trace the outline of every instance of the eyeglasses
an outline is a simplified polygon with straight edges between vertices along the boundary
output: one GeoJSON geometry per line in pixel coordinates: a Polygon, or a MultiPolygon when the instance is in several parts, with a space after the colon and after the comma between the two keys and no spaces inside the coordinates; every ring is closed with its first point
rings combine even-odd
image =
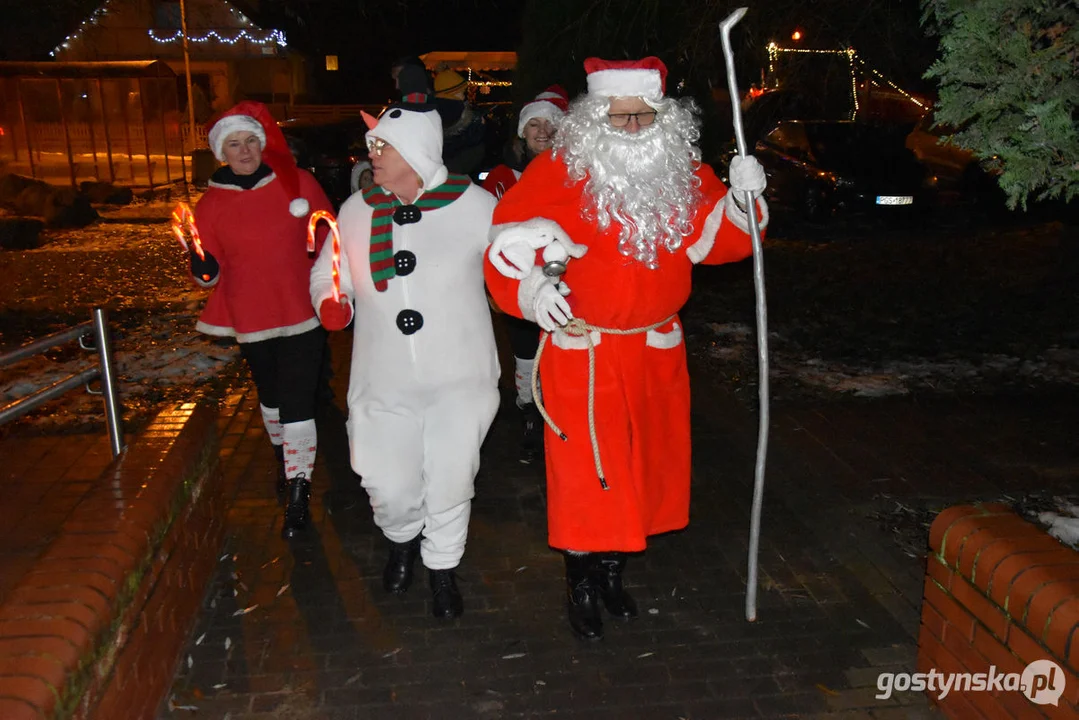
{"type": "Polygon", "coordinates": [[[658,113],[654,110],[632,113],[608,113],[608,117],[611,125],[617,128],[627,127],[631,119],[635,119],[639,127],[646,127],[652,125],[658,113]]]}
{"type": "Polygon", "coordinates": [[[389,144],[380,138],[369,138],[367,141],[367,147],[370,155],[375,156],[381,156],[384,150],[389,144]]]}

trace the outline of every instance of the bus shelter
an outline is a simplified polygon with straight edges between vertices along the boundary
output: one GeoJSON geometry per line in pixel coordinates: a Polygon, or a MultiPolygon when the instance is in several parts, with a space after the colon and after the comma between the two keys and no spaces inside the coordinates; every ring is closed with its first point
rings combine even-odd
{"type": "Polygon", "coordinates": [[[124,185],[152,187],[184,179],[187,171],[184,147],[185,122],[179,107],[177,75],[162,61],[132,61],[124,62],[0,62],[0,173],[13,172],[57,184],[77,185],[90,179],[124,185]]]}

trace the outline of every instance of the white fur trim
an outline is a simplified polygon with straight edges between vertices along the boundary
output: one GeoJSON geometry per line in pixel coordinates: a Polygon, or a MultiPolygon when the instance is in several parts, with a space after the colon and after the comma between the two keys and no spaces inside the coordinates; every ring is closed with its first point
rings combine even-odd
{"type": "MultiPolygon", "coordinates": [[[[551,336],[552,344],[560,349],[567,350],[587,350],[589,346],[588,338],[582,336],[570,335],[561,330],[556,330],[551,336]]],[[[601,344],[602,338],[600,331],[593,330],[589,332],[593,347],[597,347],[601,344]]]]}
{"type": "Polygon", "coordinates": [[[570,240],[570,236],[557,222],[541,217],[536,217],[522,222],[493,225],[489,232],[489,239],[492,243],[502,234],[508,232],[527,240],[534,249],[540,249],[545,247],[555,240],[560,238],[570,240]]]}
{"type": "MultiPolygon", "coordinates": [[[[552,103],[545,100],[538,100],[526,104],[522,109],[519,116],[518,129],[518,137],[524,137],[523,133],[526,125],[531,119],[540,118],[545,118],[550,121],[553,125],[557,126],[558,120],[562,118],[564,114],[562,110],[552,103]]],[[[553,93],[550,93],[550,97],[560,97],[553,93]]]]}
{"type": "MultiPolygon", "coordinates": [[[[747,234],[750,233],[749,218],[747,213],[738,208],[735,198],[735,192],[727,192],[722,203],[725,207],[725,215],[733,224],[747,234]]],[[[763,197],[757,197],[758,206],[761,212],[761,219],[758,227],[762,230],[766,228],[769,220],[769,213],[767,204],[763,197]]]]}
{"type": "Polygon", "coordinates": [[[587,91],[589,95],[605,97],[649,97],[658,98],[663,96],[662,79],[659,70],[637,69],[607,69],[590,73],[587,77],[587,91]]]}
{"type": "Polygon", "coordinates": [[[677,347],[682,343],[683,337],[683,332],[679,324],[676,321],[672,326],[671,330],[667,332],[661,332],[655,329],[646,331],[646,346],[659,349],[672,349],[677,347]]]}
{"type": "Polygon", "coordinates": [[[295,198],[290,201],[289,207],[289,211],[291,215],[298,218],[302,218],[308,215],[310,208],[309,202],[304,198],[295,198]]]}
{"type": "Polygon", "coordinates": [[[246,115],[231,115],[222,118],[214,124],[208,135],[208,143],[215,157],[221,162],[225,162],[223,151],[223,145],[228,136],[235,132],[242,131],[249,131],[259,137],[261,147],[265,150],[266,142],[266,132],[262,125],[253,117],[246,115]]]}
{"type": "Polygon", "coordinates": [[[280,327],[249,333],[237,333],[233,327],[211,325],[199,320],[196,325],[196,330],[205,334],[224,337],[235,337],[237,341],[243,343],[256,342],[277,337],[290,337],[307,332],[319,326],[320,322],[317,317],[313,317],[308,320],[290,326],[280,327]]]}
{"type": "Polygon", "coordinates": [[[708,254],[714,245],[715,239],[723,219],[723,200],[721,199],[713,208],[706,219],[699,239],[687,249],[686,253],[691,262],[695,264],[700,263],[708,254]]]}

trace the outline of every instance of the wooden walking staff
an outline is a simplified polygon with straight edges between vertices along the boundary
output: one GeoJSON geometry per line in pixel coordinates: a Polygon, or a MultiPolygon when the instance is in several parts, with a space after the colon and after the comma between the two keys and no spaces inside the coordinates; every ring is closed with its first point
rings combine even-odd
{"type": "Polygon", "coordinates": [[[309,219],[307,227],[307,249],[309,253],[314,253],[316,246],[315,233],[319,220],[325,220],[330,228],[332,247],[332,292],[335,302],[340,300],[340,237],[338,223],[330,211],[319,210],[312,213],[309,219]]]}
{"type": "MultiPolygon", "coordinates": [[[[760,527],[770,418],[769,403],[769,379],[767,317],[761,235],[757,215],[757,206],[752,193],[747,191],[744,198],[752,239],[759,369],[759,423],[750,532],[746,602],[746,619],[751,622],[756,620],[756,597],[758,582],[758,560],[760,527]]],[[[731,29],[747,12],[748,8],[742,7],[731,13],[720,25],[733,113],[733,122],[739,157],[746,157],[747,150],[743,127],[730,34],[731,29]]]]}

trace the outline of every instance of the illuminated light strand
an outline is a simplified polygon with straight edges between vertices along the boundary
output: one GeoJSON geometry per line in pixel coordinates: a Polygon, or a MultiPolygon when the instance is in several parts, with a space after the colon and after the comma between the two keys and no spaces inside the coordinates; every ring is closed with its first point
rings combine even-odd
{"type": "MultiPolygon", "coordinates": [[[[200,37],[189,35],[187,40],[200,43],[215,39],[221,42],[231,45],[244,40],[260,45],[277,44],[283,47],[287,46],[286,38],[283,32],[279,30],[272,30],[263,37],[259,37],[250,33],[246,30],[242,30],[236,35],[230,38],[220,34],[216,30],[212,30],[200,37]]],[[[158,43],[170,43],[183,40],[183,32],[178,30],[170,37],[159,37],[151,28],[148,32],[149,37],[158,43]]]]}
{"type": "Polygon", "coordinates": [[[846,55],[848,62],[851,79],[851,89],[854,108],[851,119],[854,119],[860,109],[860,104],[857,91],[857,71],[855,67],[855,62],[866,73],[876,77],[902,96],[919,107],[925,109],[926,104],[887,78],[877,70],[866,63],[858,54],[854,48],[849,48],[837,50],[819,49],[791,48],[780,47],[774,42],[770,42],[767,46],[769,65],[769,74],[775,76],[775,63],[780,53],[817,54],[822,55],[846,55]]]}
{"type": "MultiPolygon", "coordinates": [[[[189,205],[184,202],[180,202],[171,214],[171,228],[173,233],[185,250],[190,252],[187,236],[189,236],[195,252],[201,260],[205,261],[205,252],[202,247],[200,236],[197,227],[194,214],[189,205]]],[[[211,279],[204,276],[204,280],[211,279]]]]}
{"type": "MultiPolygon", "coordinates": [[[[69,35],[49,53],[51,57],[56,57],[57,53],[69,47],[75,41],[80,38],[82,34],[88,27],[97,25],[100,18],[108,14],[111,0],[106,1],[92,12],[89,17],[82,21],[77,29],[69,35]]],[[[259,39],[248,36],[249,40],[257,44],[264,44],[276,43],[287,48],[286,37],[280,30],[273,30],[263,39],[259,39]]],[[[229,3],[225,2],[227,9],[242,22],[254,29],[261,29],[248,18],[229,3]]],[[[173,42],[182,38],[182,31],[178,31],[173,38],[159,39],[151,28],[149,32],[150,37],[159,42],[173,42]]],[[[209,35],[217,35],[212,31],[202,38],[193,38],[189,36],[189,40],[203,42],[210,39],[209,35]]],[[[238,36],[231,41],[217,36],[219,40],[229,44],[233,44],[243,38],[238,36]]],[[[243,30],[241,36],[247,31],[243,30]]]]}
{"type": "Polygon", "coordinates": [[[76,40],[88,26],[92,26],[97,24],[98,19],[108,13],[108,6],[112,0],[107,0],[91,13],[89,17],[82,21],[77,29],[71,34],[65,37],[64,41],[59,44],[50,52],[50,57],[55,57],[58,52],[69,47],[70,43],[76,40]]]}
{"type": "Polygon", "coordinates": [[[319,221],[325,220],[329,226],[332,242],[332,291],[335,302],[340,302],[340,237],[338,224],[333,214],[325,210],[318,210],[311,214],[307,227],[307,251],[312,254],[315,250],[315,232],[319,221]]]}

